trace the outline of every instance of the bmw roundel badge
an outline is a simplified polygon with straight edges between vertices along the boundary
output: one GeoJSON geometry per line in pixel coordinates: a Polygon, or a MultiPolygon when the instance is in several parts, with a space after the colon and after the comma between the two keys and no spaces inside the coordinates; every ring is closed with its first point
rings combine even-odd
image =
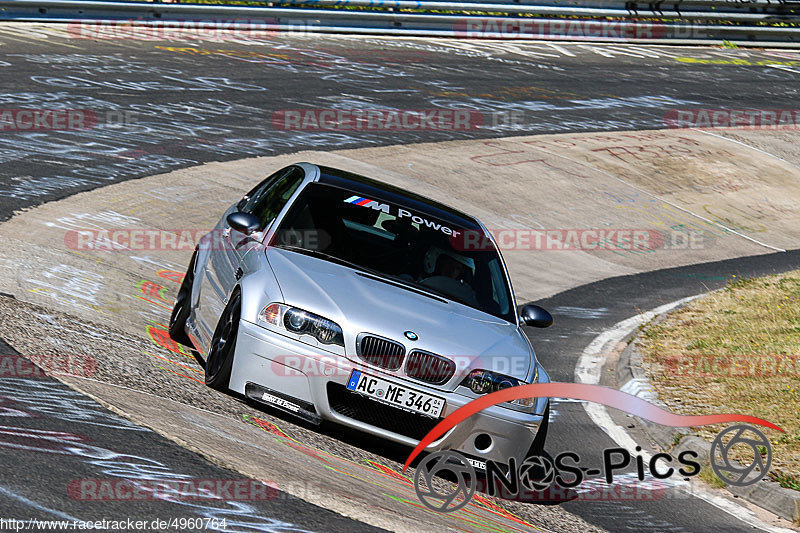
{"type": "Polygon", "coordinates": [[[415,332],[411,331],[405,331],[404,334],[406,338],[412,341],[414,341],[418,340],[418,336],[415,332]]]}

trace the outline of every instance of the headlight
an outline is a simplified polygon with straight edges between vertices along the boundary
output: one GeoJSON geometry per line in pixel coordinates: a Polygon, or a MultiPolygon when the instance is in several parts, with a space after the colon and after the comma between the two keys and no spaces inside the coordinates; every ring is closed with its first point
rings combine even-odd
{"type": "Polygon", "coordinates": [[[306,334],[315,337],[321,344],[333,344],[344,346],[342,329],[336,323],[315,314],[296,308],[287,306],[283,304],[273,303],[262,309],[258,316],[259,320],[285,329],[293,333],[300,335],[306,334]]]}
{"type": "MultiPolygon", "coordinates": [[[[484,370],[477,369],[471,371],[469,375],[462,381],[461,385],[470,388],[472,392],[479,395],[486,394],[512,387],[527,384],[515,378],[484,370]]],[[[526,407],[535,407],[537,398],[523,398],[506,403],[526,407]]]]}

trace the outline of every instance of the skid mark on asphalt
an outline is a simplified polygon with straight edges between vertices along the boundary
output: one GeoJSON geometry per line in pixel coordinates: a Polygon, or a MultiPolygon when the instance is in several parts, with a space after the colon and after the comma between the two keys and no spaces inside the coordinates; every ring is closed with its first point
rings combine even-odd
{"type": "Polygon", "coordinates": [[[604,307],[602,308],[589,308],[566,306],[559,306],[552,309],[551,313],[555,315],[560,315],[582,319],[598,319],[608,315],[608,309],[604,307]]]}
{"type": "MultiPolygon", "coordinates": [[[[311,102],[307,97],[289,96],[267,107],[246,94],[268,88],[260,85],[264,68],[341,84],[342,90],[378,100],[375,106],[398,107],[402,101],[377,92],[415,90],[427,105],[476,109],[485,114],[521,110],[535,117],[521,125],[496,124],[479,135],[498,135],[505,131],[552,131],[658,127],[665,107],[688,104],[690,98],[672,98],[667,94],[612,95],[585,90],[570,103],[566,87],[552,87],[526,94],[505,92],[510,80],[521,89],[530,85],[530,76],[520,75],[534,65],[567,76],[571,62],[596,58],[667,59],[675,56],[675,49],[542,43],[460,43],[455,41],[405,40],[319,37],[315,40],[291,37],[247,43],[260,46],[249,50],[235,49],[227,39],[224,47],[211,46],[211,41],[175,39],[194,46],[169,46],[169,38],[161,43],[119,39],[100,40],[97,47],[122,46],[128,57],[119,57],[113,54],[37,53],[10,54],[9,60],[30,74],[31,84],[53,88],[51,93],[8,91],[0,96],[3,104],[46,108],[76,106],[111,112],[136,112],[136,123],[104,124],[87,131],[9,133],[7,141],[0,141],[0,159],[34,161],[38,168],[29,176],[7,176],[0,190],[0,197],[12,198],[15,206],[39,201],[55,194],[100,186],[110,182],[185,167],[208,160],[270,154],[317,146],[371,145],[468,138],[464,132],[386,132],[354,135],[344,131],[292,134],[268,127],[269,112],[280,106],[307,107],[311,102]],[[492,80],[485,88],[478,88],[463,74],[470,66],[450,64],[443,59],[454,55],[502,62],[504,69],[486,69],[481,75],[492,80]],[[130,98],[169,90],[190,94],[225,93],[226,102],[194,97],[191,102],[158,103],[152,99],[144,104],[130,98]],[[432,87],[439,92],[458,92],[461,85],[471,86],[471,92],[494,96],[442,98],[425,91],[432,87]],[[223,63],[236,61],[249,70],[243,82],[230,76],[223,63]],[[193,70],[219,68],[218,77],[191,76],[193,70]],[[157,49],[159,56],[145,61],[130,54],[131,49],[145,55],[157,49]],[[69,93],[95,91],[104,91],[103,99],[69,93]],[[387,43],[389,52],[377,49],[379,43],[387,43]],[[553,106],[552,99],[558,98],[565,105],[553,106]],[[593,119],[601,111],[603,120],[593,119]]],[[[24,25],[0,30],[0,35],[26,41],[27,48],[84,45],[90,42],[71,39],[63,27],[24,25]]],[[[749,57],[750,52],[685,50],[687,57],[749,57]]],[[[334,102],[331,107],[349,104],[334,102]]]]}
{"type": "MultiPolygon", "coordinates": [[[[73,458],[92,471],[106,477],[105,481],[119,480],[135,486],[141,481],[139,489],[146,493],[156,489],[148,481],[163,482],[152,496],[153,501],[172,507],[173,511],[187,511],[209,519],[205,528],[226,531],[286,531],[289,527],[293,531],[307,531],[292,524],[266,516],[254,505],[214,495],[209,499],[196,498],[197,494],[189,492],[178,483],[168,483],[194,480],[194,476],[172,469],[169,465],[146,456],[122,453],[106,448],[87,436],[68,432],[1,425],[0,430],[0,447],[73,458]]],[[[119,421],[117,425],[98,424],[112,429],[138,431],[152,435],[150,430],[132,423],[108,411],[92,400],[49,378],[39,379],[0,378],[0,388],[5,396],[23,409],[29,410],[32,416],[43,415],[36,419],[48,423],[47,419],[66,420],[94,425],[97,418],[119,421]],[[45,398],[53,393],[72,400],[67,402],[60,401],[58,410],[43,410],[31,397],[45,398]]],[[[75,519],[0,487],[0,493],[38,510],[71,520],[75,519]]]]}
{"type": "MultiPolygon", "coordinates": [[[[5,378],[0,378],[0,394],[12,400],[17,407],[34,416],[51,417],[66,421],[79,423],[118,430],[133,431],[150,431],[138,426],[126,419],[104,410],[101,406],[92,400],[64,386],[54,387],[53,383],[45,380],[5,378]]],[[[8,416],[8,412],[2,412],[1,416],[8,416]]]]}

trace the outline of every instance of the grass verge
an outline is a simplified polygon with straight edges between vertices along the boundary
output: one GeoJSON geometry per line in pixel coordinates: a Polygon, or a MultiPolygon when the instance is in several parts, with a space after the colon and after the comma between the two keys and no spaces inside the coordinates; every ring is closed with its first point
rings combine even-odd
{"type": "Polygon", "coordinates": [[[721,488],[725,487],[725,483],[718,477],[708,465],[705,465],[702,469],[699,475],[701,479],[711,486],[717,488],[721,488]]]}
{"type": "MultiPolygon", "coordinates": [[[[769,476],[785,487],[800,490],[800,270],[784,274],[754,279],[733,278],[726,287],[669,314],[661,321],[644,328],[636,342],[644,357],[644,369],[661,399],[675,412],[686,414],[743,413],[765,418],[783,428],[787,433],[765,430],[773,449],[773,463],[769,476]]],[[[711,441],[721,427],[694,428],[701,437],[711,441]]]]}

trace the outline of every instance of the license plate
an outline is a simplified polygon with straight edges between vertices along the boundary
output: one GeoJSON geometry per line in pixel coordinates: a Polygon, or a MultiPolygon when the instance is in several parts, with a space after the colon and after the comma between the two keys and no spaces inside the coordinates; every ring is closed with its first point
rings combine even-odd
{"type": "Polygon", "coordinates": [[[438,418],[443,410],[446,402],[443,398],[436,397],[395,383],[354,370],[347,384],[348,389],[380,402],[384,403],[427,416],[438,418]]]}

